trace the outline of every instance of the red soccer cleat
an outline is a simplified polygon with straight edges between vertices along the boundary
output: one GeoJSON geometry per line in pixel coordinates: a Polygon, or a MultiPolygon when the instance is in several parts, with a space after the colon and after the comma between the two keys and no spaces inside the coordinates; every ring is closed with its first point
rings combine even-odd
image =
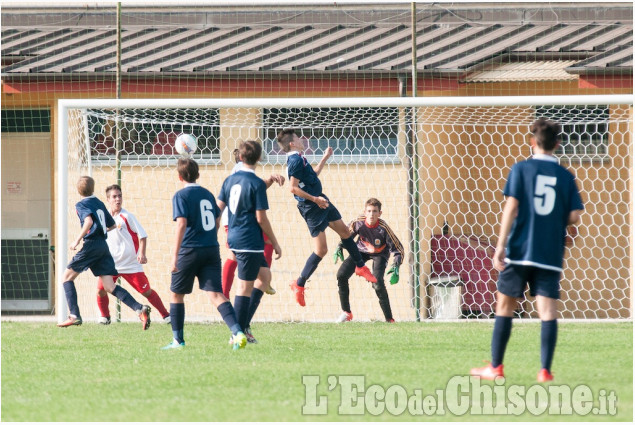
{"type": "Polygon", "coordinates": [[[150,326],[151,322],[150,317],[151,308],[147,305],[143,305],[141,310],[138,313],[143,326],[143,330],[147,330],[150,326]]]}
{"type": "Polygon", "coordinates": [[[336,320],[337,323],[341,323],[351,321],[353,320],[353,317],[352,312],[346,312],[344,310],[336,320]]]}
{"type": "Polygon", "coordinates": [[[390,323],[395,323],[395,320],[391,318],[392,319],[389,319],[385,322],[390,323]]]}
{"type": "Polygon", "coordinates": [[[305,305],[305,301],[304,294],[305,288],[297,285],[297,280],[295,280],[291,282],[290,287],[293,291],[295,295],[296,300],[299,305],[304,307],[305,305]]]}
{"type": "Polygon", "coordinates": [[[486,380],[493,380],[498,377],[504,377],[503,370],[503,365],[501,364],[495,368],[489,362],[488,365],[484,367],[478,368],[471,368],[470,375],[479,377],[486,380]]]}
{"type": "Polygon", "coordinates": [[[539,372],[537,376],[537,381],[541,383],[552,381],[553,381],[554,377],[553,376],[547,369],[543,368],[539,372]]]}
{"type": "Polygon", "coordinates": [[[362,266],[364,267],[356,267],[355,272],[355,274],[364,278],[369,282],[371,283],[375,283],[378,281],[368,268],[367,266],[362,266]]]}

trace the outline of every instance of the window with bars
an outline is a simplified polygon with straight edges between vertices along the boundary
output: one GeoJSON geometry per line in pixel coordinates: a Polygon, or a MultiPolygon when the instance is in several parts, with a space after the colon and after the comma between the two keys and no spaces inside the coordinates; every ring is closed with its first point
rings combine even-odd
{"type": "Polygon", "coordinates": [[[585,106],[555,106],[547,108],[543,107],[536,108],[536,118],[544,117],[550,120],[557,122],[561,125],[561,144],[554,154],[559,158],[578,161],[601,161],[608,158],[609,129],[609,108],[605,105],[587,105],[585,106]]]}
{"type": "Polygon", "coordinates": [[[277,133],[286,128],[293,128],[305,142],[305,156],[318,160],[328,147],[332,147],[334,152],[331,161],[343,163],[359,163],[398,162],[399,108],[361,108],[299,108],[263,109],[263,127],[262,131],[263,149],[266,154],[266,161],[276,163],[286,163],[286,154],[279,149],[276,141],[277,133]]]}

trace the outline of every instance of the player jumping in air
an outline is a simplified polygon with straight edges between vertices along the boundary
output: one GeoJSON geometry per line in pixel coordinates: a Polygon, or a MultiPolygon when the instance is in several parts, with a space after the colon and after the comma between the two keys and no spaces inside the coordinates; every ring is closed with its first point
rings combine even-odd
{"type": "MultiPolygon", "coordinates": [[[[390,255],[393,254],[394,258],[393,265],[387,274],[392,274],[390,284],[396,284],[399,280],[399,268],[402,263],[404,255],[403,246],[392,230],[384,220],[380,219],[381,213],[381,202],[374,198],[366,200],[364,214],[350,223],[349,229],[353,236],[358,235],[357,246],[364,261],[373,260],[373,274],[377,280],[373,285],[379,300],[380,306],[387,322],[394,322],[387,291],[384,282],[384,274],[390,255]]],[[[342,244],[339,244],[333,257],[336,264],[338,259],[342,258],[343,262],[337,273],[338,289],[342,312],[336,322],[352,321],[353,317],[350,306],[349,295],[349,278],[353,275],[355,264],[351,256],[344,260],[342,248],[342,244]]]]}
{"type": "Polygon", "coordinates": [[[322,186],[318,177],[333,151],[331,147],[328,148],[315,170],[302,155],[304,144],[293,129],[285,129],[280,132],[277,138],[277,142],[282,150],[287,153],[287,165],[291,191],[298,202],[298,208],[308,227],[314,242],[314,251],[307,260],[305,265],[298,278],[291,283],[291,287],[294,292],[296,300],[300,306],[305,306],[305,299],[304,292],[306,283],[328,251],[325,231],[328,226],[337,233],[342,240],[342,244],[352,257],[355,264],[355,274],[363,277],[371,283],[377,283],[376,279],[367,267],[347,226],[343,221],[339,212],[322,191],[322,186]]]}
{"type": "MultiPolygon", "coordinates": [[[[170,323],[170,316],[159,296],[150,286],[148,279],[143,270],[142,264],[147,264],[146,251],[147,234],[141,225],[133,214],[122,208],[122,191],[119,185],[115,184],[106,188],[106,194],[109,211],[116,222],[116,228],[109,232],[107,240],[108,246],[115,263],[119,276],[112,276],[115,281],[121,275],[135,290],[148,299],[151,305],[159,312],[166,323],[170,323]]],[[[111,323],[109,308],[109,299],[107,293],[104,289],[102,281],[100,277],[98,283],[97,302],[101,315],[99,323],[107,325],[111,323]]]]}
{"type": "Polygon", "coordinates": [[[119,299],[138,314],[142,322],[144,331],[150,327],[150,307],[139,303],[122,287],[115,285],[113,277],[118,275],[113,258],[106,243],[107,231],[115,228],[115,222],[103,203],[93,195],[95,183],[91,177],[81,176],[77,184],[77,189],[82,198],[76,205],[76,209],[82,228],[80,235],[70,246],[70,250],[75,250],[83,238],[83,245],[79,252],[72,259],[64,273],[63,285],[70,312],[68,319],[56,326],[65,327],[82,324],[74,281],[79,274],[88,269],[101,280],[104,289],[119,299]]]}
{"type": "Polygon", "coordinates": [[[567,225],[576,224],[584,207],[573,175],[559,164],[553,153],[558,146],[559,125],[542,118],[531,125],[533,155],[530,159],[517,163],[511,169],[503,193],[507,197],[502,214],[500,233],[494,256],[494,267],[500,271],[497,287],[496,315],[491,344],[492,361],[485,367],[471,369],[471,375],[491,380],[503,375],[503,357],[511,332],[513,315],[528,283],[531,295],[536,297],[537,310],[541,321],[541,368],[537,377],[538,382],[552,381],[551,367],[557,339],[557,301],[559,297],[567,225]]]}
{"type": "Polygon", "coordinates": [[[239,150],[240,158],[243,163],[242,168],[231,175],[224,181],[218,199],[218,206],[221,211],[228,209],[228,244],[238,262],[238,277],[240,282],[234,301],[235,308],[239,323],[244,330],[249,342],[256,343],[250,328],[250,323],[271,280],[271,271],[264,255],[265,244],[263,234],[267,235],[276,254],[276,259],[280,258],[281,250],[265,211],[269,208],[266,191],[267,184],[255,174],[255,169],[262,153],[262,147],[258,142],[249,140],[240,144],[239,150]]]}
{"type": "Polygon", "coordinates": [[[199,177],[199,165],[192,158],[179,158],[177,166],[179,179],[184,187],[173,195],[173,218],[176,223],[176,231],[171,264],[171,295],[170,312],[173,341],[162,349],[178,349],[185,346],[184,333],[185,310],[184,297],[192,292],[195,276],[198,280],[200,289],[207,293],[211,302],[218,310],[232,333],[232,345],[235,350],[246,346],[247,340],[237,319],[233,306],[222,293],[220,249],[217,238],[217,230],[220,223],[220,212],[217,206],[215,197],[206,189],[195,182],[199,177]]]}

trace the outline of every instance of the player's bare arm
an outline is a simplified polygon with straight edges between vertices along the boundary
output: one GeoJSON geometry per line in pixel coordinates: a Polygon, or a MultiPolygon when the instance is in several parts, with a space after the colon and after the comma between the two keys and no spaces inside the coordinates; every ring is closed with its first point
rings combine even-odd
{"type": "Polygon", "coordinates": [[[516,198],[509,196],[511,197],[507,197],[503,211],[499,236],[493,260],[495,268],[500,271],[503,271],[505,267],[504,258],[505,260],[505,246],[513,223],[518,213],[518,206],[519,202],[516,198]]]}
{"type": "Polygon", "coordinates": [[[333,153],[333,148],[329,146],[326,150],[322,158],[315,169],[314,170],[318,176],[319,176],[326,163],[333,153]]]}
{"type": "Polygon", "coordinates": [[[568,225],[573,225],[579,222],[580,218],[580,216],[583,210],[574,210],[569,213],[568,221],[568,225]]]}
{"type": "Polygon", "coordinates": [[[313,196],[309,194],[303,190],[299,187],[300,181],[296,177],[290,176],[290,191],[295,195],[315,203],[321,208],[324,209],[328,207],[329,203],[326,199],[320,196],[313,196]]]}
{"type": "Polygon", "coordinates": [[[256,218],[262,230],[266,235],[269,239],[273,247],[276,254],[275,260],[281,258],[282,254],[281,248],[276,238],[265,210],[256,210],[256,218]]]}
{"type": "Polygon", "coordinates": [[[273,183],[277,183],[279,186],[283,186],[285,181],[285,177],[279,174],[273,174],[268,177],[269,178],[263,179],[266,184],[267,190],[273,183]]]}
{"type": "Polygon", "coordinates": [[[137,255],[137,259],[140,264],[145,264],[147,263],[146,250],[147,238],[143,238],[139,239],[139,249],[137,255]]]}
{"type": "Polygon", "coordinates": [[[177,217],[176,222],[177,226],[175,235],[175,239],[173,253],[170,268],[170,272],[178,272],[177,261],[178,255],[185,233],[187,226],[187,219],[184,217],[177,217]]]}
{"type": "Polygon", "coordinates": [[[84,236],[87,235],[94,222],[91,216],[87,216],[84,221],[84,224],[79,235],[75,241],[70,245],[70,250],[75,250],[80,243],[84,236]]]}
{"type": "MultiPolygon", "coordinates": [[[[218,207],[220,211],[220,214],[221,216],[226,206],[226,204],[222,201],[218,199],[216,201],[218,207]]],[[[217,223],[217,227],[218,229],[218,225],[217,223]]]]}

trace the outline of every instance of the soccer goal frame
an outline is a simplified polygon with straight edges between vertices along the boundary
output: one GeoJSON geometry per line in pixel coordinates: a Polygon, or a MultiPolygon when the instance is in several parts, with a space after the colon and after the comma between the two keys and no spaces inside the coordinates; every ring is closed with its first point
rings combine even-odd
{"type": "MultiPolygon", "coordinates": [[[[435,197],[421,192],[418,187],[422,177],[421,161],[426,159],[426,150],[422,148],[426,141],[419,136],[420,123],[419,108],[450,108],[455,107],[470,108],[477,117],[480,108],[528,107],[539,105],[573,106],[578,105],[627,105],[630,114],[627,137],[632,140],[633,120],[632,111],[633,95],[579,95],[570,96],[444,97],[317,98],[165,99],[59,99],[57,106],[57,165],[56,222],[55,241],[56,247],[56,316],[61,320],[67,315],[67,306],[63,288],[63,272],[70,259],[68,248],[69,222],[69,198],[75,198],[76,194],[69,192],[69,112],[73,110],[95,110],[165,109],[178,108],[187,109],[226,108],[263,110],[269,108],[399,108],[402,113],[404,132],[403,154],[398,162],[406,162],[409,203],[408,237],[402,240],[409,252],[403,263],[410,268],[408,285],[412,294],[411,306],[414,311],[411,319],[418,320],[435,318],[431,313],[421,314],[422,310],[433,296],[426,292],[434,281],[429,272],[423,269],[421,248],[422,228],[421,205],[435,202],[435,197]]],[[[632,271],[633,218],[632,213],[633,202],[631,197],[628,207],[628,263],[632,271]]],[[[628,154],[629,177],[626,188],[620,186],[621,190],[632,191],[633,173],[632,142],[628,154]]],[[[628,285],[628,291],[624,290],[626,301],[631,309],[633,295],[632,291],[634,278],[631,270],[628,285]]],[[[204,163],[210,167],[219,163],[219,159],[212,156],[204,163]]],[[[500,211],[500,201],[493,206],[496,216],[500,211]]],[[[88,170],[93,167],[90,153],[87,158],[88,170]]],[[[435,281],[450,282],[452,277],[449,272],[445,279],[435,281]]],[[[294,265],[297,272],[301,270],[303,263],[294,265]]],[[[118,154],[116,167],[122,167],[118,154]]],[[[484,166],[497,167],[497,161],[484,166]]],[[[120,150],[121,146],[118,141],[115,149],[120,150]]],[[[447,289],[453,285],[440,285],[447,289]]],[[[354,217],[344,217],[345,222],[354,217]]],[[[288,196],[288,203],[295,202],[288,196]]],[[[484,129],[490,123],[482,123],[484,129]]],[[[79,287],[79,292],[86,290],[79,287]]]]}

